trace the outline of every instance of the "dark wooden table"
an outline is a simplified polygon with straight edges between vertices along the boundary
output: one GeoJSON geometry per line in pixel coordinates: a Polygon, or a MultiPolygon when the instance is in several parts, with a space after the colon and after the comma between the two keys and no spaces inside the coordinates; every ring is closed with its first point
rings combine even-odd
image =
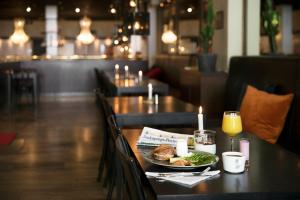
{"type": "Polygon", "coordinates": [[[147,97],[139,96],[123,96],[121,97],[116,97],[108,98],[109,102],[116,114],[117,121],[119,126],[138,126],[173,125],[191,125],[197,125],[197,116],[198,108],[193,105],[189,103],[184,102],[171,96],[159,96],[159,105],[151,104],[147,103],[147,97]]]}
{"type": "Polygon", "coordinates": [[[154,94],[164,95],[168,95],[169,93],[169,86],[166,84],[154,79],[150,79],[144,76],[142,80],[143,81],[139,81],[137,76],[132,74],[131,74],[129,78],[125,78],[124,74],[120,74],[119,78],[115,80],[115,75],[112,73],[106,73],[112,83],[116,86],[117,90],[117,94],[120,96],[131,95],[147,95],[148,93],[148,84],[151,83],[153,87],[153,96],[154,98],[154,94]]]}
{"type": "MultiPolygon", "coordinates": [[[[241,199],[281,199],[300,199],[300,156],[287,151],[278,145],[272,145],[261,140],[252,135],[244,133],[237,137],[248,137],[250,141],[250,167],[248,171],[240,174],[231,174],[224,172],[221,159],[215,167],[221,170],[221,174],[216,177],[203,181],[191,188],[186,187],[170,182],[160,182],[152,178],[148,178],[150,185],[154,192],[157,199],[218,199],[226,200],[241,199]]],[[[141,129],[123,129],[122,131],[129,143],[136,157],[144,172],[149,171],[172,171],[152,164],[143,159],[136,145],[137,140],[141,132],[141,129]]],[[[221,153],[229,150],[229,138],[219,130],[217,130],[217,155],[221,158],[221,153]]],[[[192,134],[193,130],[181,129],[172,129],[173,132],[192,134]]]]}

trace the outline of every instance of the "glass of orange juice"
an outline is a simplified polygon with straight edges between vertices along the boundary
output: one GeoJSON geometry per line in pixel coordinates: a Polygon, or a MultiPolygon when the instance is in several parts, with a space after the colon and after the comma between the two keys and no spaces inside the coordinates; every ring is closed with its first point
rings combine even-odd
{"type": "Polygon", "coordinates": [[[242,132],[242,125],[240,113],[237,111],[225,111],[223,117],[222,128],[223,132],[227,134],[230,137],[231,141],[231,151],[233,151],[233,140],[235,136],[241,132],[242,132]]]}

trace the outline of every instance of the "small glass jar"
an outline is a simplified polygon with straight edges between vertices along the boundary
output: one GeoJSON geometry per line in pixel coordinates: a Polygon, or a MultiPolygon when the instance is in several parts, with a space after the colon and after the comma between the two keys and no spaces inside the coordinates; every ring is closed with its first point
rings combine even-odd
{"type": "Polygon", "coordinates": [[[215,139],[216,131],[210,130],[197,130],[195,131],[194,132],[194,149],[197,151],[202,151],[214,154],[216,154],[216,148],[215,139]]]}

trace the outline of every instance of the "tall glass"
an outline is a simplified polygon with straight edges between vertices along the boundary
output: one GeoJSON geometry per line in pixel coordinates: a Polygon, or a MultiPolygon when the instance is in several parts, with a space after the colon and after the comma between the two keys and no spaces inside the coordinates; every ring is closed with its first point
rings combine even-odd
{"type": "Polygon", "coordinates": [[[233,140],[235,136],[241,132],[242,132],[242,125],[240,113],[237,111],[225,111],[223,117],[222,128],[223,132],[227,134],[230,138],[231,142],[231,151],[233,151],[233,140]]]}

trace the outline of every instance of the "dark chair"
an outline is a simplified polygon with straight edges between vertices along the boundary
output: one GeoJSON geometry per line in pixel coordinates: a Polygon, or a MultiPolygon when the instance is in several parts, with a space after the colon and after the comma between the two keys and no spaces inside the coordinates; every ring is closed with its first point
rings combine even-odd
{"type": "Polygon", "coordinates": [[[97,83],[97,87],[99,88],[100,92],[104,94],[107,97],[116,96],[117,94],[117,90],[116,86],[112,83],[111,82],[107,76],[106,76],[104,71],[100,70],[99,71],[96,67],[94,70],[96,75],[97,83]]]}
{"type": "Polygon", "coordinates": [[[112,145],[109,138],[111,134],[109,133],[110,129],[108,124],[107,119],[110,115],[114,115],[114,113],[112,109],[101,92],[97,90],[96,91],[96,103],[101,115],[102,124],[103,128],[102,136],[103,144],[101,152],[101,156],[99,161],[98,174],[97,180],[100,182],[102,178],[104,172],[105,166],[108,170],[109,169],[108,164],[109,166],[109,157],[112,151],[111,147],[112,145]]]}
{"type": "Polygon", "coordinates": [[[123,193],[122,197],[127,197],[127,199],[139,200],[143,200],[146,199],[146,194],[144,191],[144,187],[142,183],[141,176],[139,169],[134,158],[132,157],[131,157],[130,153],[127,148],[127,143],[123,136],[120,134],[117,138],[115,143],[116,147],[116,151],[117,159],[121,165],[121,172],[117,173],[122,175],[121,178],[123,175],[123,183],[124,181],[123,187],[121,191],[123,193]]]}
{"type": "Polygon", "coordinates": [[[12,93],[12,101],[16,102],[23,97],[30,96],[32,97],[32,100],[33,104],[37,104],[38,100],[38,96],[37,81],[38,75],[36,71],[31,69],[23,69],[18,71],[14,71],[11,76],[12,90],[11,95],[12,93]]]}
{"type": "Polygon", "coordinates": [[[114,153],[112,158],[114,158],[114,165],[110,168],[112,169],[112,173],[110,185],[108,192],[107,199],[111,198],[114,189],[116,186],[118,196],[117,199],[155,199],[153,196],[153,192],[145,175],[144,175],[140,165],[138,163],[134,156],[134,154],[128,143],[124,138],[121,133],[121,131],[117,124],[114,116],[110,116],[108,119],[108,123],[111,129],[112,137],[111,137],[114,141],[115,146],[114,153]],[[126,163],[121,161],[127,160],[126,163]]]}

